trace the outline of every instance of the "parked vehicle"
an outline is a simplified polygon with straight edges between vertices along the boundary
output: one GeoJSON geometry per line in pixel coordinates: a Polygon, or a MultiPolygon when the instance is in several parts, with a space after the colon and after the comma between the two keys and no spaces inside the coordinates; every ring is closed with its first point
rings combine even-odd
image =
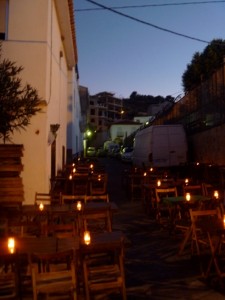
{"type": "Polygon", "coordinates": [[[101,148],[98,148],[96,152],[96,156],[101,157],[105,157],[106,155],[106,149],[105,151],[103,147],[99,147],[101,148]]]}
{"type": "Polygon", "coordinates": [[[89,157],[93,157],[96,156],[96,148],[94,147],[88,147],[87,149],[87,153],[85,154],[89,157]]]}
{"type": "Polygon", "coordinates": [[[140,167],[144,166],[163,167],[178,166],[187,162],[187,145],[186,134],[182,125],[176,124],[178,125],[154,125],[138,131],[135,136],[133,156],[133,164],[140,167]]]}
{"type": "Polygon", "coordinates": [[[124,147],[121,151],[120,155],[121,161],[126,162],[127,162],[131,163],[133,159],[133,148],[131,147],[124,147]]]}

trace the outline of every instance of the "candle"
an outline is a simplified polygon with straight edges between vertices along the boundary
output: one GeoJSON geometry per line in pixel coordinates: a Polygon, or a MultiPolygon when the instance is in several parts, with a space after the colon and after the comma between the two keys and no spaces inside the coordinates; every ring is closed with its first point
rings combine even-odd
{"type": "Polygon", "coordinates": [[[185,180],[185,185],[188,185],[189,181],[187,177],[185,180]]]}
{"type": "Polygon", "coordinates": [[[81,211],[82,207],[82,205],[81,201],[78,201],[77,204],[77,210],[80,211],[81,211]]]}
{"type": "Polygon", "coordinates": [[[15,251],[15,239],[13,238],[8,238],[8,249],[10,253],[14,253],[15,251]]]}
{"type": "Polygon", "coordinates": [[[72,180],[73,177],[71,173],[69,176],[69,180],[72,180]]]}
{"type": "Polygon", "coordinates": [[[90,232],[89,231],[85,231],[84,234],[84,242],[87,246],[88,245],[91,243],[91,239],[90,232]]]}
{"type": "Polygon", "coordinates": [[[217,190],[216,191],[215,189],[214,194],[215,199],[218,199],[219,198],[219,194],[217,190]]]}
{"type": "Polygon", "coordinates": [[[44,207],[44,204],[41,202],[39,206],[39,210],[42,211],[43,211],[44,207]]]}
{"type": "Polygon", "coordinates": [[[147,173],[145,171],[143,175],[145,178],[147,175],[147,173]]]}
{"type": "Polygon", "coordinates": [[[161,186],[161,181],[159,179],[157,182],[157,186],[161,186]]]}
{"type": "Polygon", "coordinates": [[[190,193],[186,193],[186,197],[185,195],[187,201],[190,201],[191,197],[190,193]]]}

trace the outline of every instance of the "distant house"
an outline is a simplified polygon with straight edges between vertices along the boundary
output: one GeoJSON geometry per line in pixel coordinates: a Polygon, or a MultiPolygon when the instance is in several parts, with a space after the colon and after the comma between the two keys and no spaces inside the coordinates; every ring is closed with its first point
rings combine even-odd
{"type": "Polygon", "coordinates": [[[136,131],[139,127],[140,129],[141,123],[139,122],[131,121],[121,120],[123,121],[115,122],[111,125],[109,130],[110,134],[110,137],[112,141],[116,140],[116,139],[121,141],[123,143],[125,138],[126,138],[136,131]]]}
{"type": "Polygon", "coordinates": [[[88,119],[88,123],[96,130],[95,145],[98,147],[103,145],[103,143],[109,138],[108,132],[109,126],[116,121],[121,120],[122,116],[123,107],[123,103],[122,99],[115,97],[113,93],[106,92],[102,92],[95,95],[90,96],[89,100],[88,119]]]}
{"type": "Polygon", "coordinates": [[[0,0],[0,39],[2,43],[2,57],[15,61],[18,66],[23,66],[24,69],[21,74],[23,83],[28,83],[38,90],[39,96],[43,99],[42,112],[31,118],[31,124],[27,127],[26,131],[16,132],[13,138],[13,143],[24,144],[24,153],[23,160],[24,170],[22,174],[26,204],[33,203],[35,192],[48,192],[50,188],[50,181],[64,165],[70,156],[82,149],[82,134],[79,127],[81,111],[78,88],[77,53],[74,19],[73,13],[74,9],[72,0],[57,0],[53,1],[45,0],[0,0]]]}

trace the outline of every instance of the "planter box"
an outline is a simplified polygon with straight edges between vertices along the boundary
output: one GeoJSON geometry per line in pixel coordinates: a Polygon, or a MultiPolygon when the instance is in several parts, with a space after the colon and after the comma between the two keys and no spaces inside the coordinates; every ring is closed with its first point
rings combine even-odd
{"type": "Polygon", "coordinates": [[[19,205],[17,204],[21,204],[24,200],[24,192],[22,180],[20,174],[23,169],[21,158],[23,157],[23,145],[17,145],[5,144],[0,146],[0,205],[10,206],[14,204],[19,205]]]}

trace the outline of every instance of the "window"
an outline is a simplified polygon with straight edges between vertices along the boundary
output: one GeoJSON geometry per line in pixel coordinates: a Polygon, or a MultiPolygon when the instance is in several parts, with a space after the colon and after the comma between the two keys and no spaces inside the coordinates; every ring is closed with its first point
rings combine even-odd
{"type": "Polygon", "coordinates": [[[8,1],[6,0],[0,0],[0,40],[4,40],[6,39],[7,23],[7,15],[8,1]]]}
{"type": "Polygon", "coordinates": [[[95,109],[91,109],[90,114],[91,115],[95,115],[95,109]]]}

